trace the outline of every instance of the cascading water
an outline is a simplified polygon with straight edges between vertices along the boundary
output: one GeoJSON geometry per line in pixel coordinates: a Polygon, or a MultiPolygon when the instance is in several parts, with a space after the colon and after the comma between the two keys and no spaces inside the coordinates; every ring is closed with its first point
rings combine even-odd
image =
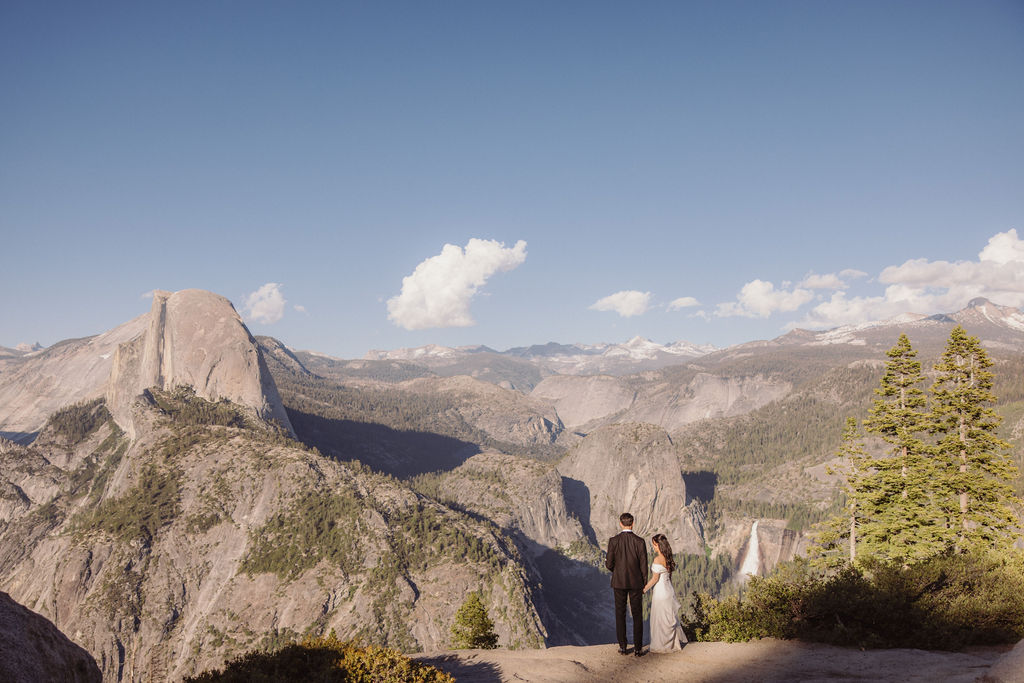
{"type": "Polygon", "coordinates": [[[760,568],[759,548],[757,530],[758,522],[756,519],[752,525],[750,535],[747,546],[747,550],[740,568],[740,577],[745,580],[748,576],[757,574],[760,568]]]}

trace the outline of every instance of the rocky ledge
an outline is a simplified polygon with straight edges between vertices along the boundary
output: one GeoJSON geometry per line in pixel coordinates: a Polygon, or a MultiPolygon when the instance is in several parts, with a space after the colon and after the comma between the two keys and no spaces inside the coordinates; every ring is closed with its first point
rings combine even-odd
{"type": "Polygon", "coordinates": [[[973,648],[966,652],[929,651],[908,649],[862,650],[801,642],[763,639],[744,643],[703,642],[686,644],[682,652],[621,657],[613,644],[583,647],[564,646],[538,650],[466,650],[416,655],[417,659],[451,673],[461,683],[490,683],[501,681],[597,683],[629,680],[637,683],[685,680],[694,683],[734,683],[754,681],[780,683],[796,680],[833,681],[869,680],[878,682],[965,683],[977,681],[988,683],[1024,683],[1024,641],[1008,653],[1007,647],[973,648]]]}

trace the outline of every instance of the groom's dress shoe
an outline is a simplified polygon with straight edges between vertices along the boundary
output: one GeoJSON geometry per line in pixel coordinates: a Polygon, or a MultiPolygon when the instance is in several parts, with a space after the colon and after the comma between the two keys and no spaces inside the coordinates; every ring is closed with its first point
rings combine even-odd
{"type": "Polygon", "coordinates": [[[629,651],[628,650],[623,648],[619,648],[618,653],[621,655],[625,655],[629,654],[629,651]]]}
{"type": "Polygon", "coordinates": [[[637,648],[634,652],[635,657],[640,657],[644,655],[644,654],[642,650],[643,649],[637,648]]]}

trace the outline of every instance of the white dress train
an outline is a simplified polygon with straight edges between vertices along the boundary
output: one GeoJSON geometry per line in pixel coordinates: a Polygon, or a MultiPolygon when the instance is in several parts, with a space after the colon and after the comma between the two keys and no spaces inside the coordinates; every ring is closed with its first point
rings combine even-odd
{"type": "Polygon", "coordinates": [[[652,589],[652,601],[650,611],[650,652],[666,652],[679,651],[687,640],[679,622],[678,617],[680,606],[676,598],[675,593],[671,580],[671,573],[662,565],[654,563],[651,570],[659,575],[659,579],[652,589]]]}

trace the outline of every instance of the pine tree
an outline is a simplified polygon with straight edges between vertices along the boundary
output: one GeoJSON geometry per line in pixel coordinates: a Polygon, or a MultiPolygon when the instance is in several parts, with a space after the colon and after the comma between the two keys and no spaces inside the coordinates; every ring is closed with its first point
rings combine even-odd
{"type": "Polygon", "coordinates": [[[469,594],[464,602],[455,615],[455,622],[451,628],[454,648],[459,649],[470,648],[493,649],[497,647],[498,636],[493,631],[493,622],[490,618],[478,592],[474,592],[469,594]]]}
{"type": "Polygon", "coordinates": [[[893,455],[898,459],[901,481],[901,497],[908,497],[907,480],[912,465],[921,465],[919,458],[926,450],[924,443],[918,436],[928,428],[928,421],[925,413],[926,401],[924,392],[916,386],[924,380],[920,362],[916,360],[916,353],[905,334],[901,334],[895,346],[887,352],[886,371],[875,391],[877,397],[864,424],[868,432],[877,434],[894,446],[893,455]]]}
{"type": "Polygon", "coordinates": [[[1010,482],[1016,474],[1016,468],[1008,454],[1009,444],[994,435],[1000,419],[992,408],[996,398],[992,392],[993,375],[989,370],[992,362],[976,337],[970,337],[960,325],[952,331],[941,360],[935,367],[939,374],[933,385],[932,431],[938,435],[937,453],[941,464],[941,475],[937,483],[944,487],[946,495],[944,510],[947,517],[947,525],[955,536],[955,549],[962,552],[970,549],[1008,546],[1012,540],[1012,529],[1017,521],[1010,504],[1016,500],[1010,482]]]}
{"type": "Polygon", "coordinates": [[[857,560],[858,529],[865,525],[868,507],[865,503],[871,489],[874,459],[869,456],[864,447],[856,418],[848,416],[842,436],[842,442],[836,454],[840,462],[836,469],[827,468],[829,474],[841,474],[845,480],[839,485],[846,498],[845,510],[818,527],[815,549],[820,559],[815,560],[816,564],[826,567],[844,563],[844,554],[851,564],[857,560]]]}
{"type": "Polygon", "coordinates": [[[848,461],[850,470],[846,490],[849,525],[848,530],[849,559],[852,564],[856,560],[857,528],[859,524],[859,517],[863,517],[867,509],[862,499],[865,493],[864,486],[871,460],[864,449],[855,418],[849,417],[843,433],[843,442],[839,454],[848,461]]]}
{"type": "Polygon", "coordinates": [[[933,490],[935,463],[932,450],[921,438],[930,426],[925,394],[917,385],[925,379],[915,352],[905,334],[901,334],[895,346],[887,352],[886,370],[875,392],[877,396],[864,424],[867,432],[876,434],[891,445],[890,458],[873,458],[859,485],[865,514],[870,520],[862,526],[863,547],[873,555],[904,562],[927,557],[940,551],[946,543],[939,498],[933,490]]]}

